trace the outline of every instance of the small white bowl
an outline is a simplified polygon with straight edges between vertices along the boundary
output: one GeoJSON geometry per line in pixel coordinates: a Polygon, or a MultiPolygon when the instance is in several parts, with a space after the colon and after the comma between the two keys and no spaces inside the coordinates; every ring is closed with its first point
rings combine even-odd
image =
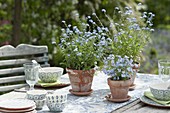
{"type": "Polygon", "coordinates": [[[51,112],[62,112],[66,105],[66,103],[59,103],[61,104],[57,103],[47,103],[47,106],[51,112]]]}
{"type": "Polygon", "coordinates": [[[63,71],[64,69],[60,67],[47,67],[39,69],[39,78],[42,82],[46,83],[50,83],[57,82],[60,78],[63,73],[63,71]]]}
{"type": "Polygon", "coordinates": [[[168,87],[170,84],[169,82],[165,82],[167,83],[158,83],[150,85],[150,90],[154,97],[159,100],[165,100],[163,101],[170,100],[170,89],[168,89],[168,87]]]}
{"type": "Polygon", "coordinates": [[[29,90],[31,91],[27,91],[27,99],[34,100],[41,100],[45,99],[47,92],[46,90],[29,90]]]}
{"type": "Polygon", "coordinates": [[[56,92],[52,94],[47,94],[46,99],[46,103],[48,107],[50,110],[50,111],[55,112],[59,112],[63,111],[64,107],[65,108],[67,101],[67,94],[65,93],[58,93],[56,92]]]}

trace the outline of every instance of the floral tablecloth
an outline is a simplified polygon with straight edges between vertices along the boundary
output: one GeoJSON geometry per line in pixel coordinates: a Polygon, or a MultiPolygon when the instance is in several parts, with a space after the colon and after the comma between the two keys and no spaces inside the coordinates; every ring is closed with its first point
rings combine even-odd
{"type": "MultiPolygon", "coordinates": [[[[68,100],[67,105],[64,110],[63,113],[110,113],[110,112],[115,110],[116,109],[134,101],[144,94],[142,93],[146,90],[148,90],[149,84],[151,84],[159,81],[158,77],[157,75],[143,74],[139,74],[138,72],[135,82],[136,85],[135,90],[131,91],[130,90],[128,94],[132,97],[131,98],[129,101],[121,103],[116,103],[108,101],[104,97],[110,93],[109,87],[107,84],[107,80],[108,76],[100,72],[97,72],[97,75],[95,76],[94,77],[92,88],[93,89],[93,93],[89,96],[85,96],[79,97],[81,96],[75,96],[69,93],[69,89],[71,89],[71,86],[62,89],[56,90],[56,92],[59,91],[67,92],[68,94],[68,100]]],[[[41,110],[37,112],[40,113],[48,113],[49,111],[49,110],[46,105],[45,107],[41,110]]],[[[64,75],[64,79],[67,80],[68,80],[68,75],[64,75]]]]}

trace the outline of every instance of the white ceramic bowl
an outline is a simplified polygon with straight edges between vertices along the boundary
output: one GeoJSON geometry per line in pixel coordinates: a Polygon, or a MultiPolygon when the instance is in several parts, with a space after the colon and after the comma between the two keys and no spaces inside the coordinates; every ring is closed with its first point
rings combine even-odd
{"type": "Polygon", "coordinates": [[[67,101],[67,94],[65,93],[61,94],[63,93],[56,93],[56,92],[52,94],[48,94],[46,97],[46,103],[48,107],[50,110],[50,111],[55,112],[59,112],[63,111],[64,107],[65,108],[67,101]]]}
{"type": "Polygon", "coordinates": [[[39,78],[42,82],[46,83],[50,83],[58,81],[63,73],[63,68],[59,67],[47,67],[39,69],[39,78]]]}
{"type": "Polygon", "coordinates": [[[45,99],[47,92],[46,90],[29,90],[31,91],[27,91],[27,99],[34,100],[41,100],[45,99]]]}
{"type": "Polygon", "coordinates": [[[57,103],[47,103],[47,105],[50,111],[53,112],[62,112],[66,105],[66,103],[59,103],[61,104],[57,103]]]}
{"type": "Polygon", "coordinates": [[[150,85],[150,90],[154,97],[159,100],[170,100],[170,89],[168,89],[168,87],[170,84],[170,83],[158,83],[150,85]]]}
{"type": "Polygon", "coordinates": [[[34,100],[34,101],[36,105],[36,109],[38,110],[42,109],[44,105],[46,100],[44,99],[42,100],[34,100]]]}

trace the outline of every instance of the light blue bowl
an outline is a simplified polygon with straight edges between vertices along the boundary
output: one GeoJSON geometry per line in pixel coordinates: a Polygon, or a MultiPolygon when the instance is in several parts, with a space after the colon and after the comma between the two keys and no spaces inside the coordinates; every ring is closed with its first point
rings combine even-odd
{"type": "Polygon", "coordinates": [[[66,101],[65,103],[59,103],[61,104],[57,103],[46,103],[48,108],[49,108],[50,111],[55,112],[62,112],[66,105],[66,101]]]}
{"type": "Polygon", "coordinates": [[[63,92],[64,93],[58,93],[56,92],[52,94],[48,94],[46,97],[46,103],[48,107],[50,110],[51,111],[55,112],[59,112],[63,111],[64,107],[65,108],[67,101],[67,94],[63,92]]]}
{"type": "Polygon", "coordinates": [[[150,85],[150,90],[154,97],[159,100],[164,100],[165,101],[170,100],[170,89],[168,89],[168,87],[170,84],[170,83],[156,83],[158,84],[154,84],[150,85]]]}
{"type": "Polygon", "coordinates": [[[47,92],[48,91],[42,90],[29,90],[31,91],[27,91],[27,99],[34,100],[41,100],[45,99],[47,92]]]}
{"type": "Polygon", "coordinates": [[[59,81],[61,76],[62,76],[63,72],[64,69],[60,67],[47,67],[39,69],[39,78],[42,82],[47,83],[51,83],[59,81]]]}

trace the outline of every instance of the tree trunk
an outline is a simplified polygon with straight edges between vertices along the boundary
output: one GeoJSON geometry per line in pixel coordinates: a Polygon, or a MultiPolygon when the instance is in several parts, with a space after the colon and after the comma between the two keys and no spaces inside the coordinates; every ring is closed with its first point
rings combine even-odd
{"type": "Polygon", "coordinates": [[[20,37],[21,33],[21,16],[22,4],[22,0],[15,0],[14,12],[13,21],[13,35],[11,44],[15,46],[19,44],[20,39],[21,35],[20,37]]]}

